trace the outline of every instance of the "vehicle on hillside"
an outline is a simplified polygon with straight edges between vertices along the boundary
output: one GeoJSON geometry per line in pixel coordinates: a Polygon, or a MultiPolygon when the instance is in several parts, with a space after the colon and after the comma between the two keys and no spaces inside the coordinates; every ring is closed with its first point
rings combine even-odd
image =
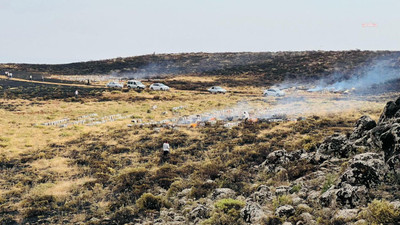
{"type": "Polygon", "coordinates": [[[210,91],[209,92],[214,94],[221,93],[225,94],[227,91],[221,87],[219,86],[214,86],[210,88],[206,91],[210,91]]]}
{"type": "Polygon", "coordinates": [[[113,81],[112,81],[108,83],[107,83],[106,87],[111,88],[123,88],[123,84],[113,81]]]}
{"type": "Polygon", "coordinates": [[[170,88],[164,84],[162,83],[154,83],[152,84],[151,84],[149,88],[152,90],[157,90],[168,91],[170,88]]]}
{"type": "Polygon", "coordinates": [[[139,89],[144,89],[147,87],[143,84],[141,83],[143,82],[136,80],[128,80],[127,85],[128,88],[139,89]]]}
{"type": "Polygon", "coordinates": [[[285,96],[285,92],[282,91],[276,88],[272,88],[268,89],[263,92],[263,96],[274,96],[276,97],[285,96]]]}

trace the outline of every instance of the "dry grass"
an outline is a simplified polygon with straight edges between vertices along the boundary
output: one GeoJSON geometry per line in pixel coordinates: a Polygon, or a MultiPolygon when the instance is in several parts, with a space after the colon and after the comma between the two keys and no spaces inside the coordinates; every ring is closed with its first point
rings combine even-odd
{"type": "MultiPolygon", "coordinates": [[[[68,102],[60,100],[39,101],[35,100],[0,100],[1,105],[13,105],[15,110],[0,108],[0,156],[12,162],[16,161],[14,174],[8,174],[6,179],[0,179],[0,196],[6,196],[13,201],[11,205],[18,210],[19,203],[33,196],[42,196],[49,195],[73,205],[88,201],[99,217],[106,216],[112,204],[132,204],[136,199],[118,199],[119,194],[123,195],[125,184],[129,188],[133,185],[124,179],[118,180],[120,175],[139,167],[146,168],[146,176],[134,182],[139,198],[143,191],[163,185],[167,190],[171,182],[176,182],[177,189],[196,187],[195,195],[207,194],[212,188],[204,185],[204,181],[211,178],[217,180],[219,186],[231,188],[244,194],[251,190],[249,183],[257,179],[247,169],[260,164],[265,156],[271,151],[283,148],[287,150],[309,149],[328,135],[338,131],[349,131],[356,120],[365,114],[377,119],[386,100],[371,102],[364,99],[337,100],[341,95],[294,92],[288,92],[287,99],[295,98],[294,101],[284,102],[285,98],[267,99],[260,97],[261,89],[252,87],[244,86],[230,89],[239,93],[230,93],[223,95],[212,95],[198,91],[173,90],[166,92],[144,91],[140,93],[134,91],[124,92],[106,92],[101,95],[108,101],[97,101],[84,99],[80,102],[68,102]],[[161,129],[157,132],[150,128],[128,128],[129,118],[96,126],[77,125],[66,128],[37,125],[44,122],[57,120],[68,117],[72,119],[96,112],[100,117],[115,114],[132,115],[147,122],[188,115],[199,114],[203,112],[239,106],[238,102],[246,102],[248,107],[265,110],[280,108],[291,117],[307,115],[307,120],[276,123],[261,123],[228,129],[221,126],[175,130],[161,129]],[[160,163],[160,145],[165,138],[175,142],[168,165],[160,163]],[[179,106],[185,107],[175,113],[170,109],[179,106]],[[115,194],[118,187],[120,181],[121,193],[115,194]]],[[[259,180],[275,186],[287,184],[285,181],[268,177],[259,180]]],[[[86,217],[83,212],[75,212],[70,218],[72,222],[85,221],[86,217]]],[[[197,77],[195,81],[204,82],[213,81],[213,77],[197,77]]],[[[251,115],[259,110],[249,110],[251,115]]],[[[172,79],[192,79],[178,77],[172,79]]]]}

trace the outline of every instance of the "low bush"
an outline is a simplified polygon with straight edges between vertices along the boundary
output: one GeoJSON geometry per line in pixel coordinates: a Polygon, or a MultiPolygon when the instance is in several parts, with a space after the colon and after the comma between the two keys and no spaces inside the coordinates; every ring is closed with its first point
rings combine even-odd
{"type": "Polygon", "coordinates": [[[292,202],[292,197],[288,195],[280,195],[282,196],[278,196],[273,200],[272,204],[274,208],[275,209],[281,206],[286,205],[292,205],[293,201],[292,202]]]}
{"type": "Polygon", "coordinates": [[[153,210],[158,211],[163,207],[167,207],[168,209],[172,205],[160,196],[154,196],[153,194],[149,193],[145,193],[136,201],[136,205],[138,210],[141,211],[153,210]]]}
{"type": "Polygon", "coordinates": [[[325,181],[321,190],[322,193],[326,192],[331,186],[333,186],[336,179],[336,176],[333,174],[327,174],[326,179],[325,177],[325,181]]]}
{"type": "Polygon", "coordinates": [[[215,182],[209,182],[195,181],[192,187],[191,186],[191,191],[189,195],[190,197],[195,198],[197,199],[206,197],[210,192],[216,188],[216,186],[215,182]]]}
{"type": "Polygon", "coordinates": [[[390,204],[391,203],[386,200],[376,200],[376,199],[369,203],[367,208],[363,210],[360,214],[360,216],[364,219],[370,224],[399,224],[400,222],[400,210],[395,208],[394,205],[390,204]]]}
{"type": "Polygon", "coordinates": [[[130,206],[125,206],[127,207],[122,207],[115,212],[110,219],[116,224],[123,224],[131,222],[136,216],[137,218],[137,212],[134,208],[130,206]]]}
{"type": "Polygon", "coordinates": [[[25,209],[23,213],[23,215],[25,219],[29,219],[35,217],[46,217],[52,215],[54,210],[57,208],[56,200],[54,196],[48,195],[44,195],[42,196],[35,196],[29,197],[25,200],[24,201],[22,205],[25,209]]]}
{"type": "Polygon", "coordinates": [[[240,210],[244,207],[245,203],[239,200],[229,199],[221,199],[215,203],[215,209],[212,214],[211,218],[205,221],[204,224],[211,225],[220,225],[241,224],[245,224],[245,222],[241,219],[240,214],[240,210]]]}

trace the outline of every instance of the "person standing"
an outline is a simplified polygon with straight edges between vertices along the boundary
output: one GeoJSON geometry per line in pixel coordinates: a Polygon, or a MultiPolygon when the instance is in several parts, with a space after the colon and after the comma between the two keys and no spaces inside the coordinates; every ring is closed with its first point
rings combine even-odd
{"type": "Polygon", "coordinates": [[[163,143],[163,155],[166,156],[170,153],[170,146],[168,142],[169,141],[167,141],[163,143]]]}
{"type": "Polygon", "coordinates": [[[29,78],[32,82],[32,75],[30,75],[29,78]]]}
{"type": "Polygon", "coordinates": [[[246,110],[245,112],[244,110],[243,115],[244,122],[247,122],[249,120],[250,116],[248,112],[246,110]]]}
{"type": "Polygon", "coordinates": [[[75,97],[78,97],[79,93],[77,89],[75,92],[75,97]]]}

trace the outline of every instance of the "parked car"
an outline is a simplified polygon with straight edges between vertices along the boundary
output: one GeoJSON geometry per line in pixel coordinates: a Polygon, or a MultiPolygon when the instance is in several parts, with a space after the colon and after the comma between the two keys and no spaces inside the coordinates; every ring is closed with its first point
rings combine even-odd
{"type": "Polygon", "coordinates": [[[282,91],[276,88],[272,88],[265,90],[263,93],[264,96],[274,96],[278,97],[281,96],[285,96],[285,92],[282,91]]]}
{"type": "Polygon", "coordinates": [[[154,83],[150,85],[150,89],[153,90],[157,90],[168,91],[170,88],[164,84],[160,83],[154,83]]]}
{"type": "Polygon", "coordinates": [[[113,82],[109,82],[106,86],[106,87],[111,88],[123,88],[123,84],[117,82],[111,81],[113,82]]]}
{"type": "Polygon", "coordinates": [[[211,93],[215,93],[213,94],[220,93],[226,93],[226,90],[221,87],[218,86],[214,86],[212,87],[207,90],[211,93]]]}
{"type": "Polygon", "coordinates": [[[141,89],[145,89],[146,86],[139,81],[135,80],[128,80],[127,85],[128,88],[141,89]]]}

